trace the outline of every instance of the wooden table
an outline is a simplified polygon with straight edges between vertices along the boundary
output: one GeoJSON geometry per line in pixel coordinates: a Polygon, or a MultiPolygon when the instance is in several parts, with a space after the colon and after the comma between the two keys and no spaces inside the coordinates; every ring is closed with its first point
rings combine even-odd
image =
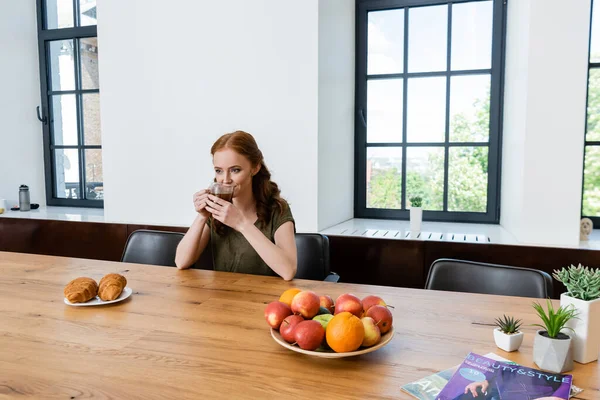
{"type": "MultiPolygon", "coordinates": [[[[411,398],[399,389],[404,384],[460,363],[470,350],[481,354],[493,352],[527,366],[532,366],[532,344],[534,328],[526,327],[525,340],[520,352],[506,353],[495,347],[492,335],[493,318],[508,312],[529,324],[536,322],[530,299],[298,280],[289,283],[276,278],[198,270],[180,271],[173,268],[25,254],[0,252],[0,397],[23,397],[72,399],[81,397],[118,398],[207,398],[214,399],[313,398],[326,399],[411,398]],[[397,334],[387,346],[367,355],[334,360],[310,357],[289,351],[273,341],[263,315],[265,304],[278,298],[281,293],[292,286],[335,297],[350,291],[361,297],[370,294],[380,295],[392,306],[397,334]],[[64,304],[62,290],[67,281],[79,276],[88,276],[98,280],[108,272],[119,272],[126,276],[134,294],[124,302],[102,307],[71,307],[64,304]]],[[[586,365],[575,364],[574,383],[586,390],[578,397],[584,399],[600,398],[598,362],[586,365]]]]}

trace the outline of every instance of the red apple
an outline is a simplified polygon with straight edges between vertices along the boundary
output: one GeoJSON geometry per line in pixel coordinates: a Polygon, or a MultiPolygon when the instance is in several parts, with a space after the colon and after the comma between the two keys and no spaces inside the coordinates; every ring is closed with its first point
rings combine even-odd
{"type": "Polygon", "coordinates": [[[286,317],[281,324],[279,331],[282,337],[286,342],[291,343],[295,342],[294,334],[293,333],[294,329],[298,324],[305,320],[299,315],[291,315],[286,317]]]}
{"type": "Polygon", "coordinates": [[[388,308],[380,305],[377,305],[370,307],[366,314],[367,317],[371,317],[379,328],[382,335],[386,333],[391,329],[393,321],[393,317],[391,313],[388,308]]]}
{"type": "Polygon", "coordinates": [[[264,314],[268,324],[274,329],[278,329],[284,319],[288,316],[292,314],[292,311],[288,305],[279,301],[275,301],[268,304],[265,310],[264,314]]]}
{"type": "Polygon", "coordinates": [[[364,338],[361,346],[365,347],[369,347],[375,345],[380,341],[381,335],[380,329],[379,329],[374,320],[370,317],[365,317],[360,320],[363,324],[365,332],[364,338]]]}
{"type": "Polygon", "coordinates": [[[311,291],[302,291],[295,295],[292,300],[291,307],[292,312],[300,315],[306,319],[312,319],[318,313],[320,305],[320,300],[318,295],[311,291]]]}
{"type": "Polygon", "coordinates": [[[371,295],[367,296],[362,300],[363,310],[366,313],[371,306],[377,305],[386,306],[386,303],[380,297],[371,295]]]}
{"type": "Polygon", "coordinates": [[[297,324],[293,331],[295,341],[299,347],[305,350],[316,350],[321,344],[325,336],[325,331],[320,322],[313,320],[306,320],[297,324]]]}
{"type": "Polygon", "coordinates": [[[328,309],[333,315],[333,313],[335,309],[333,299],[328,295],[322,295],[324,296],[320,296],[320,306],[325,308],[328,309]]]}
{"type": "Polygon", "coordinates": [[[335,302],[335,310],[334,314],[336,315],[342,312],[349,312],[361,319],[363,308],[362,303],[359,298],[352,294],[341,294],[335,302]]]}

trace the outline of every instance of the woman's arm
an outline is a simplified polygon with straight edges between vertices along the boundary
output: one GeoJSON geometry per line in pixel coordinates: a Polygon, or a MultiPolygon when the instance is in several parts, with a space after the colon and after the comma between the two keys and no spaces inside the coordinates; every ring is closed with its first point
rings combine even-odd
{"type": "Polygon", "coordinates": [[[198,214],[192,225],[178,245],[176,253],[175,262],[177,268],[182,269],[188,268],[195,262],[196,262],[206,247],[210,238],[210,228],[206,225],[207,217],[203,215],[198,214]]]}

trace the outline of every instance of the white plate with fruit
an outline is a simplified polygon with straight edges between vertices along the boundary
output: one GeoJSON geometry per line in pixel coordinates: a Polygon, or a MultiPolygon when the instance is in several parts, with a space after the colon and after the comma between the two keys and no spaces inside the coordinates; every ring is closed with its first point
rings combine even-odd
{"type": "Polygon", "coordinates": [[[369,353],[383,347],[391,341],[395,333],[392,314],[385,302],[379,296],[367,296],[362,300],[351,294],[341,294],[334,303],[330,295],[319,296],[311,291],[303,291],[294,288],[285,291],[278,301],[270,302],[265,309],[265,318],[271,329],[271,335],[276,342],[286,348],[301,353],[324,358],[337,358],[353,356],[369,353]]]}

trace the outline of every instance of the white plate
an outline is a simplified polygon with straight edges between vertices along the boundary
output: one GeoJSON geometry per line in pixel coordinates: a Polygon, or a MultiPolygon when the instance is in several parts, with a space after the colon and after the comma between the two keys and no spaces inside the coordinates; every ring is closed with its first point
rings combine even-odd
{"type": "Polygon", "coordinates": [[[391,341],[394,335],[395,331],[394,327],[392,326],[391,330],[382,336],[380,342],[373,346],[366,348],[362,348],[358,350],[351,352],[337,353],[332,350],[326,351],[311,351],[302,349],[296,345],[289,344],[282,338],[279,332],[271,328],[271,335],[276,342],[282,346],[294,351],[313,356],[325,358],[338,358],[355,356],[372,352],[384,346],[391,341]]]}
{"type": "Polygon", "coordinates": [[[84,303],[73,303],[69,302],[65,297],[64,299],[64,303],[71,306],[94,306],[105,305],[114,303],[122,301],[128,298],[132,293],[132,289],[128,287],[125,287],[120,295],[117,299],[109,301],[105,301],[101,300],[98,296],[84,303]]]}

